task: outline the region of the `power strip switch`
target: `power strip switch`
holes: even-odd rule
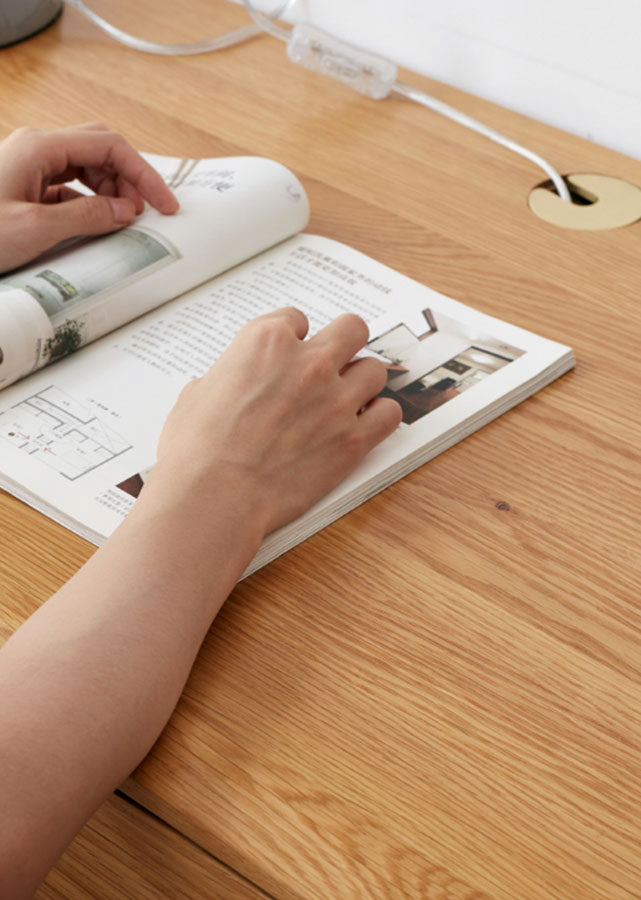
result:
[[[335,79],[349,86],[360,93],[374,99],[383,99],[388,96],[397,79],[397,67],[390,61],[354,47],[313,26],[301,23],[294,26],[287,45],[287,52],[290,60],[308,69],[319,72]]]

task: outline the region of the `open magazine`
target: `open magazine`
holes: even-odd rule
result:
[[[248,570],[249,574],[555,379],[574,365],[571,349],[476,311],[427,288],[339,242],[302,232],[310,212],[304,189],[293,174],[274,161],[250,157],[195,161],[149,155],[149,159],[175,191],[182,209],[170,218],[150,210],[121,232],[62,248],[0,278],[0,486],[96,544],[104,542],[131,509],[154,462],[160,430],[183,385],[205,373],[245,321],[284,305],[295,305],[307,313],[313,334],[342,312],[357,312],[369,323],[371,338],[365,352],[384,360],[389,376],[384,393],[399,400],[404,422],[342,484],[299,519],[267,537]]]

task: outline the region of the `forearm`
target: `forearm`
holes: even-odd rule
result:
[[[197,494],[169,499],[162,491],[142,495],[134,511],[109,542],[11,638],[0,653],[0,779],[3,800],[0,815],[0,896],[21,896],[16,888],[8,893],[2,878],[35,887],[83,822],[148,752],[173,710],[209,625],[257,548],[261,535],[248,509],[233,494],[229,484],[212,496]],[[22,865],[31,869],[28,877],[18,871]],[[211,516],[212,501],[220,512]]]
[[[148,751],[173,709],[200,644],[216,612],[258,548],[263,536],[297,517],[340,482],[374,446],[398,426],[402,410],[393,400],[376,397],[386,382],[385,366],[372,359],[353,359],[367,340],[367,325],[356,316],[342,316],[306,341],[308,322],[301,312],[287,307],[247,324],[205,377],[188,383],[165,424],[158,446],[158,463],[127,521],[87,565],[18,631],[0,653],[0,896],[27,897],[88,815]]]

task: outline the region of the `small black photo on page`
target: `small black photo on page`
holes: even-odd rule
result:
[[[139,496],[144,485],[144,481],[141,473],[136,473],[116,485],[116,487],[128,494],[135,499]]]
[[[418,334],[403,321],[368,342],[368,350],[385,363],[387,370],[387,384],[381,393],[398,401],[403,411],[403,424],[412,424],[443,404],[475,386],[526,352],[487,334],[479,334],[468,325],[425,308],[422,312],[425,327]]]

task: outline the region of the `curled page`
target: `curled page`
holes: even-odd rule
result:
[[[0,387],[4,387],[34,370],[74,351],[300,231],[307,223],[310,208],[303,188],[294,175],[281,164],[257,156],[193,161],[148,155],[149,160],[173,188],[181,206],[174,216],[164,216],[149,208],[131,226],[108,235],[49,252],[31,264],[0,277],[0,345],[5,359],[0,360]],[[7,299],[18,294],[24,301]]]
[[[48,317],[38,302],[27,292],[17,289],[0,290],[0,389],[23,377],[42,365],[54,340],[54,329]]]

